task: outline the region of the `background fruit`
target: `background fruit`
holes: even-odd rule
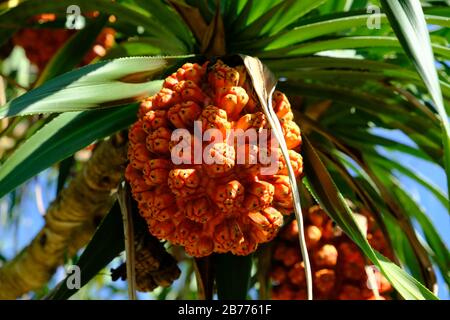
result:
[[[41,27],[37,28],[25,28],[18,31],[13,37],[13,44],[24,48],[27,58],[41,70],[44,69],[47,64],[56,53],[67,41],[67,40],[77,32],[76,30],[59,28],[50,28]],[[95,58],[104,56],[107,50],[113,46],[115,33],[114,29],[110,28],[104,28],[95,41],[91,49],[82,60],[82,65],[88,64]],[[40,24],[56,21],[57,17],[55,14],[40,14],[32,19]]]
[[[306,226],[307,245],[311,260],[313,272],[314,296],[319,299],[358,300],[371,300],[376,299],[369,283],[365,267],[370,264],[364,257],[356,245],[336,227],[334,227],[332,221],[318,205],[310,207],[305,218]],[[273,281],[272,298],[277,299],[306,299],[306,286],[304,268],[301,256],[299,256],[297,224],[295,220],[284,227],[275,241],[270,275]],[[369,223],[367,239],[374,239],[374,234],[377,234],[377,250],[387,257],[392,257],[391,251],[369,212],[365,210],[359,210],[366,217]],[[388,299],[392,289],[388,281],[377,270],[373,269],[381,300]],[[325,232],[329,233],[326,237],[322,237]]]

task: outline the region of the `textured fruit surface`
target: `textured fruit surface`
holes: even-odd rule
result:
[[[306,241],[311,262],[313,279],[314,299],[355,300],[375,300],[375,296],[368,278],[365,267],[370,263],[366,261],[358,247],[333,224],[331,220],[319,206],[314,206],[309,209],[308,214],[305,218],[305,229]],[[272,298],[286,300],[306,300],[306,285],[304,264],[299,253],[300,249],[298,243],[298,228],[295,220],[282,229],[274,244],[270,275],[273,283],[272,292]],[[367,237],[371,245],[387,257],[392,257],[391,252],[381,231],[377,227],[371,214],[363,209],[358,212],[366,217],[368,222]],[[391,284],[375,269],[373,269],[375,280],[373,284],[377,286],[380,300],[389,299],[389,295],[392,291]]]
[[[247,142],[241,144],[219,140],[219,135],[224,135],[232,129],[251,130],[258,133],[269,127],[257,101],[248,76],[242,66],[231,68],[219,60],[213,65],[187,63],[166,79],[163,88],[155,95],[144,100],[141,104],[137,122],[129,129],[129,164],[124,175],[131,186],[134,199],[138,202],[140,213],[147,221],[150,233],[162,240],[168,240],[174,244],[184,246],[188,254],[197,257],[206,256],[214,252],[221,253],[230,252],[237,255],[246,255],[256,250],[258,244],[273,239],[283,222],[283,214],[292,213],[292,194],[287,176],[286,163],[282,157],[273,157],[274,163],[253,161],[246,155],[259,155],[279,152],[278,148],[267,150]],[[289,102],[284,94],[277,92],[274,96],[275,111],[279,111],[279,118],[288,129],[286,133],[290,143],[290,160],[298,177],[302,172],[302,159],[299,153],[301,141],[300,131],[293,121]],[[185,151],[176,151],[177,141],[171,141],[172,132],[177,129],[186,129],[191,143]],[[211,141],[203,141],[195,135],[194,122],[204,131],[215,128]],[[197,144],[202,154],[218,161],[196,161],[194,154],[186,151]],[[274,175],[261,174],[263,167],[274,166]],[[186,160],[180,164],[172,159],[174,153],[179,160]],[[244,154],[243,161],[237,161]]]
[[[59,28],[48,28],[43,27],[39,28],[23,28],[13,35],[13,41],[14,45],[20,46],[25,50],[25,54],[32,64],[36,65],[41,71],[56,53],[67,41],[70,37],[76,33],[76,30]],[[90,63],[94,59],[105,55],[107,50],[113,46],[115,33],[114,29],[110,28],[104,28],[95,41],[92,47],[83,59],[81,65],[85,65]],[[54,21],[58,18],[53,14],[41,14],[34,17],[33,21],[41,24]]]

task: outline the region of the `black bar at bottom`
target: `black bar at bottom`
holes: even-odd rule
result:
[[[4,315],[12,314],[16,318],[22,319],[20,315],[31,315],[40,317],[60,319],[69,316],[75,316],[79,319],[88,316],[89,320],[97,315],[103,318],[111,315],[113,320],[119,317],[125,319],[132,317],[142,317],[146,319],[186,319],[190,320],[211,319],[313,319],[335,319],[339,318],[352,319],[360,319],[368,315],[379,317],[385,317],[400,312],[403,319],[409,314],[417,316],[421,311],[433,310],[433,314],[448,311],[449,301],[142,301],[77,301],[73,300],[65,301],[0,301],[0,307]]]

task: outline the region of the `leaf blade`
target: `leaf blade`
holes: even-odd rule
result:
[[[275,77],[265,65],[257,58],[241,55],[248,73],[252,81],[253,86],[262,108],[265,115],[271,128],[271,134],[273,134],[278,144],[279,150],[286,161],[289,180],[292,190],[294,209],[295,214],[299,231],[298,237],[301,252],[305,266],[305,273],[308,301],[313,299],[312,273],[306,244],[303,218],[299,192],[296,182],[296,177],[292,166],[289,160],[288,149],[279,120],[272,106],[272,96],[277,82]]]
[[[137,105],[131,105],[121,108],[116,108],[112,111],[108,110],[98,110],[83,112],[74,112],[64,113],[58,116],[37,132],[17,149],[0,167],[0,198],[30,178],[49,166],[64,159],[77,151],[90,144],[94,140],[105,137],[117,131],[127,127],[135,121]]]
[[[129,102],[137,101],[159,90],[163,82],[150,80],[159,75],[169,66],[182,57],[177,57],[139,57],[121,58],[89,65],[54,78],[37,88],[32,90],[21,96],[10,101],[0,109],[0,118],[29,114],[76,111],[97,109],[120,105]]]
[[[425,18],[420,2],[417,0],[406,1],[402,0],[395,1],[389,0],[381,0],[383,7],[386,11],[387,16],[403,48],[414,64],[419,74],[422,78],[430,94],[441,119],[442,127],[442,141],[444,148],[444,166],[446,170],[447,182],[447,191],[450,192],[450,126],[447,113],[444,104],[438,76],[435,65],[435,61]]]
[[[217,254],[214,259],[216,270],[215,278],[216,276],[217,291],[219,300],[245,300],[247,297],[247,293],[249,288],[252,262],[252,255],[244,256],[236,256],[229,253],[227,254]]]

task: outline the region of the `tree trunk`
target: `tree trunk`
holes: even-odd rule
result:
[[[45,225],[28,246],[23,249],[15,258],[5,264],[0,270],[0,299],[15,299],[32,290],[39,289],[48,282],[58,266],[64,263],[64,258],[72,256],[89,241],[95,231],[96,225],[95,221],[104,216],[109,210],[113,203],[111,192],[118,184],[122,178],[127,158],[127,139],[121,135],[116,135],[110,139],[100,143],[93,153],[91,158],[84,167],[61,193],[49,207],[45,216]]]

